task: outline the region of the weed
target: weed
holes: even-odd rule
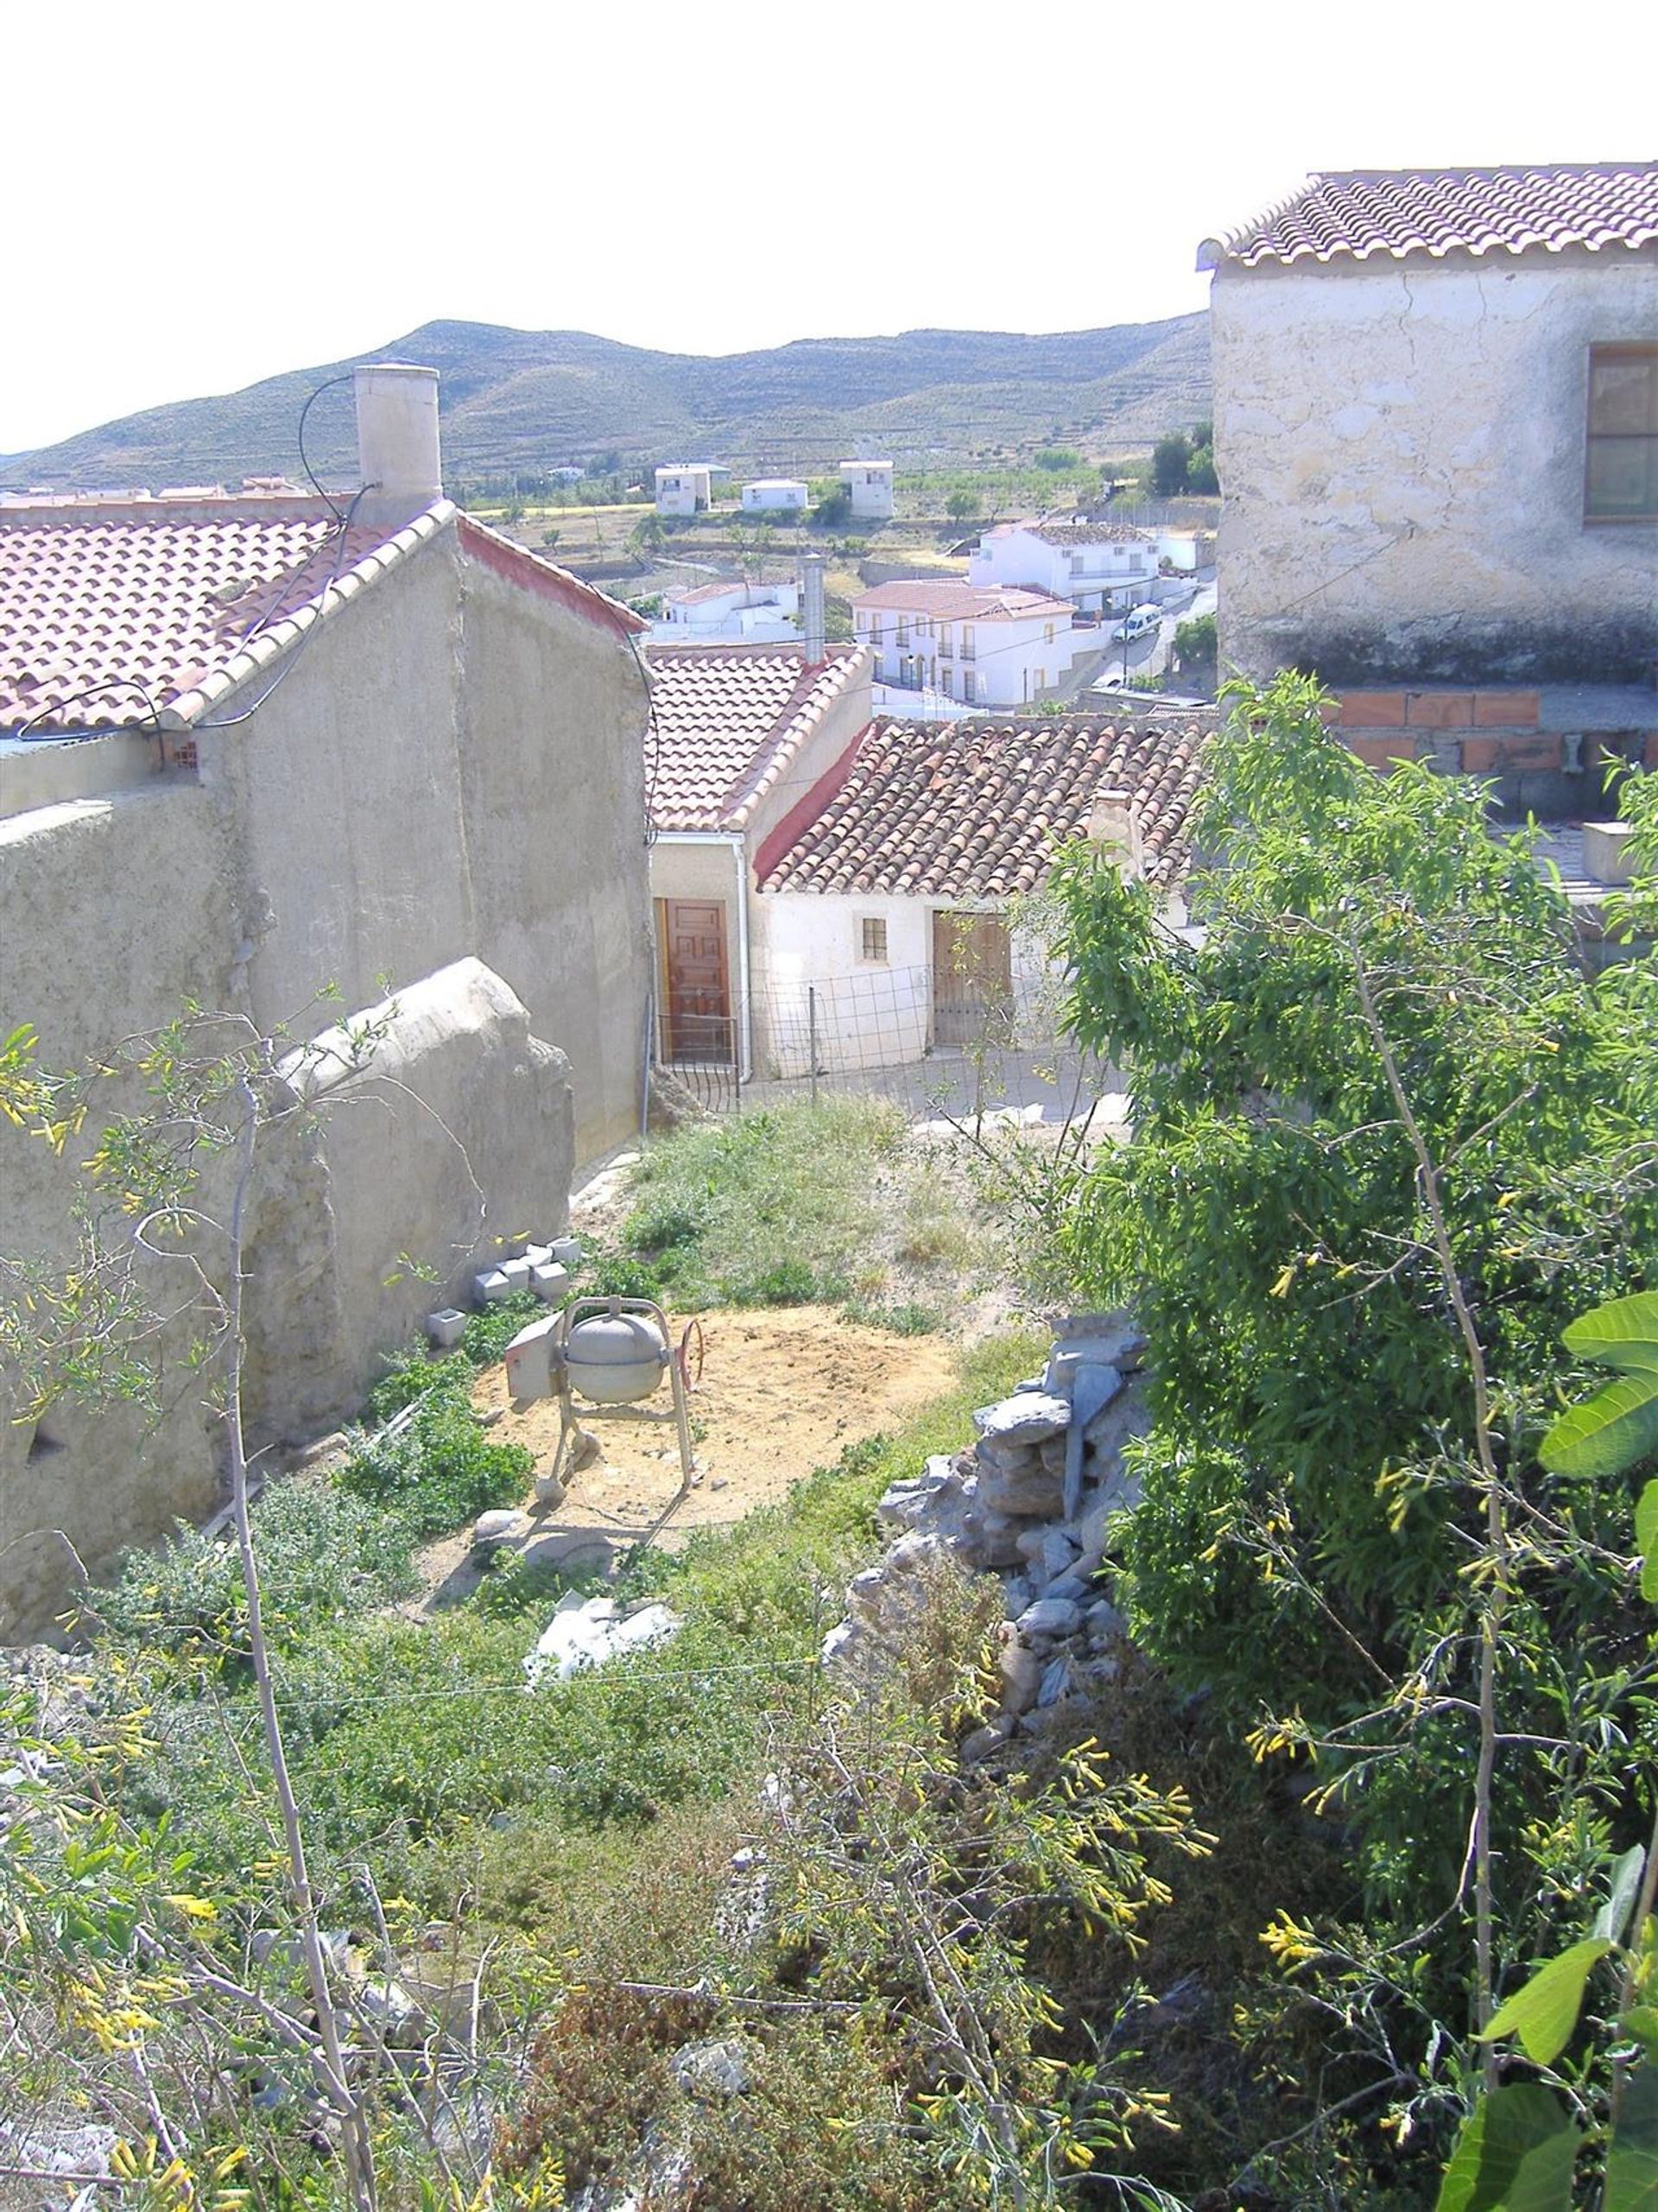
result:
[[[882,1330],[902,1337],[911,1338],[938,1333],[944,1326],[944,1316],[937,1308],[913,1302],[889,1304],[876,1301],[853,1301],[844,1305],[841,1317],[847,1321]]]
[[[358,1436],[335,1480],[349,1494],[389,1508],[419,1537],[428,1537],[456,1528],[482,1512],[515,1503],[524,1493],[533,1470],[533,1456],[523,1446],[490,1443],[468,1400],[452,1389],[442,1389],[421,1403],[408,1426],[395,1436]]]
[[[527,1290],[509,1292],[506,1297],[469,1317],[463,1334],[461,1347],[475,1368],[490,1366],[502,1358],[509,1343],[529,1321],[543,1315],[547,1309],[534,1293]]]

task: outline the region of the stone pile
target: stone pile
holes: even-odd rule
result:
[[[1138,1485],[1123,1462],[1123,1446],[1149,1428],[1142,1370],[1146,1341],[1126,1314],[1074,1315],[1064,1324],[1042,1374],[1028,1379],[1009,1398],[973,1414],[978,1442],[963,1453],[930,1457],[919,1478],[894,1483],[878,1504],[882,1521],[899,1533],[883,1557],[847,1588],[847,1617],[825,1640],[825,1662],[851,1668],[878,1666],[923,1602],[930,1572],[946,1562],[1000,1578],[1005,1616],[999,1653],[1004,1695],[993,1719],[963,1744],[964,1758],[980,1759],[1019,1728],[1035,1729],[1071,1698],[1116,1674],[1123,1619],[1098,1581],[1113,1518],[1138,1502]]]

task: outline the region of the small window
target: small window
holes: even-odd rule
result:
[[[860,919],[860,959],[866,962],[885,964],[888,960],[888,926],[885,918],[865,916]]]
[[[1658,344],[1604,344],[1590,348],[1585,519],[1595,522],[1658,521]]]

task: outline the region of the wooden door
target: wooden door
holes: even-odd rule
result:
[[[668,1061],[677,1063],[727,1064],[733,1060],[734,1029],[731,1016],[725,902],[666,899],[657,902],[662,973],[661,1046]]]
[[[970,1046],[1004,1035],[1010,1024],[1013,1005],[1010,936],[1007,924],[997,915],[935,910],[933,926],[933,1042],[941,1045]]]

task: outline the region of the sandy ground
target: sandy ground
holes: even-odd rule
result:
[[[697,1476],[659,1539],[670,1546],[697,1527],[731,1524],[757,1506],[775,1501],[801,1477],[838,1457],[845,1445],[895,1425],[952,1387],[957,1379],[955,1347],[945,1336],[901,1337],[848,1321],[830,1308],[715,1311],[700,1317],[706,1353],[699,1385],[690,1400]],[[579,1409],[583,1425],[599,1440],[603,1457],[576,1471],[562,1504],[537,1516],[536,1533],[597,1529],[624,1544],[651,1528],[680,1490],[680,1455],[670,1397],[666,1387],[642,1410]],[[539,1469],[550,1466],[560,1431],[557,1401],[537,1402],[516,1410],[505,1398],[503,1369],[497,1366],[481,1373],[472,1395],[480,1411],[497,1413],[490,1440],[528,1448]],[[427,1595],[414,1609],[455,1602],[476,1584],[465,1531],[428,1547],[421,1559]],[[522,1502],[535,1512],[533,1494]]]

